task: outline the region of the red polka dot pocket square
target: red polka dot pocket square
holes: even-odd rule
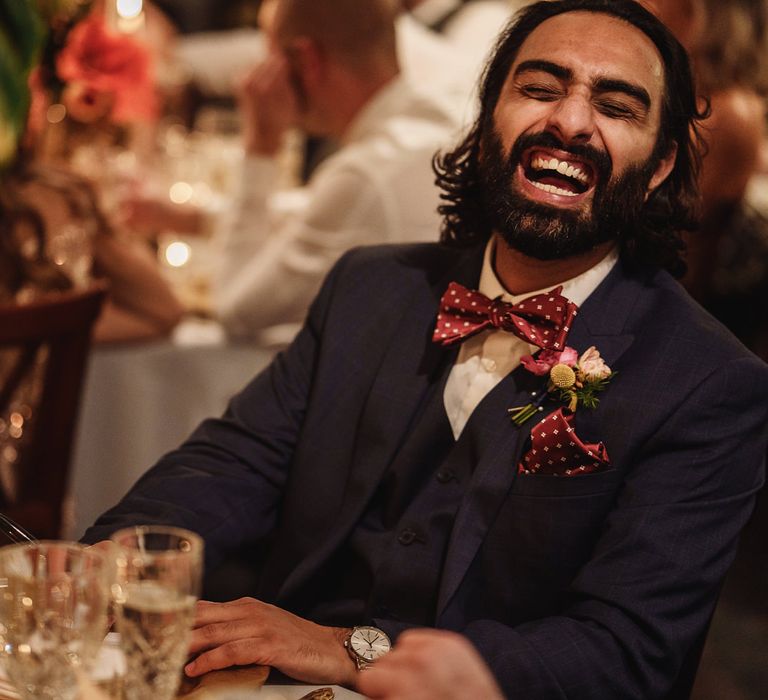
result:
[[[604,443],[585,443],[577,436],[573,426],[574,414],[565,415],[565,409],[561,407],[538,423],[531,431],[531,447],[518,464],[518,473],[568,477],[591,473],[608,469],[612,467]]]

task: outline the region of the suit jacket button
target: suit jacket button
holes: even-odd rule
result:
[[[454,472],[450,469],[441,469],[435,474],[436,478],[440,483],[444,484],[448,483],[453,480],[455,476]]]
[[[406,528],[400,532],[397,539],[399,543],[405,546],[409,546],[411,544],[415,541],[417,536],[415,532],[411,528]]]

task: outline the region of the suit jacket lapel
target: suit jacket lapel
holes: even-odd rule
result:
[[[530,426],[538,417],[518,429],[506,413],[509,408],[526,404],[532,400],[531,391],[541,390],[546,383],[520,367],[507,376],[478,405],[465,429],[474,431],[474,438],[482,444],[480,460],[474,467],[467,492],[458,510],[451,535],[438,595],[437,613],[439,617],[458,587],[491,525],[497,510],[514,481],[518,462],[529,433]]]
[[[434,381],[438,381],[446,362],[452,363],[457,351],[439,347],[430,341],[441,296],[451,280],[476,287],[482,263],[483,247],[471,252],[460,254],[457,261],[437,279],[427,284],[427,292],[416,285],[403,291],[399,308],[407,309],[399,318],[390,314],[380,337],[387,346],[360,419],[352,470],[346,483],[343,512],[334,522],[330,532],[318,539],[318,546],[287,577],[281,589],[281,595],[288,595],[314,572],[345,538],[362,516],[367,504],[408,433],[413,417]]]
[[[389,465],[406,436],[414,414],[433,383],[439,379],[446,361],[452,362],[457,350],[444,349],[430,341],[434,326],[440,298],[452,279],[476,286],[482,262],[482,248],[470,254],[460,256],[457,264],[445,272],[430,288],[428,296],[420,290],[408,297],[409,308],[394,333],[372,388],[360,425],[358,444],[354,461],[355,469],[349,481],[346,502],[354,503],[357,508],[353,521],[357,520],[385,469]],[[382,421],[382,415],[387,417],[386,423]]]
[[[534,377],[520,366],[492,390],[478,406],[470,419],[487,441],[455,520],[438,595],[437,617],[443,613],[464,577],[500,507],[513,485],[517,474],[517,467],[532,427],[561,405],[554,400],[545,402],[544,409],[519,428],[514,425],[507,414],[507,408],[530,403],[532,390],[545,390],[546,380]],[[627,317],[635,305],[641,287],[639,282],[626,276],[619,262],[580,308],[567,339],[567,345],[576,349],[580,354],[593,344],[609,365],[613,367],[632,342],[633,336],[625,332]]]
[[[591,346],[595,346],[609,366],[613,366],[633,341],[634,337],[627,327],[628,319],[637,302],[642,289],[642,282],[638,279],[627,275],[619,261],[603,282],[598,286],[581,307],[568,338],[567,344],[581,353]]]

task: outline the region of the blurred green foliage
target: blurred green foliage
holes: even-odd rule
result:
[[[9,164],[15,156],[18,142],[23,132],[30,103],[29,76],[31,71],[37,63],[47,34],[46,27],[35,0],[0,0],[0,167]]]

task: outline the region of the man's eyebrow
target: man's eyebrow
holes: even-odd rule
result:
[[[514,72],[515,77],[525,72],[532,71],[541,71],[549,73],[558,79],[568,80],[573,77],[573,72],[569,69],[561,65],[549,61],[538,59],[522,61],[516,68]]]
[[[622,92],[636,99],[644,105],[646,109],[650,109],[651,105],[651,99],[649,93],[642,87],[637,85],[620,79],[606,78],[600,78],[594,82],[594,90],[601,93],[614,92]]]
[[[621,79],[603,77],[594,81],[593,90],[599,93],[616,92],[622,92],[642,103],[647,110],[651,108],[651,99],[647,90],[640,86]],[[565,66],[549,61],[541,59],[532,59],[521,62],[515,69],[514,73],[515,77],[523,73],[533,71],[540,71],[548,73],[561,80],[573,80],[573,71]]]

